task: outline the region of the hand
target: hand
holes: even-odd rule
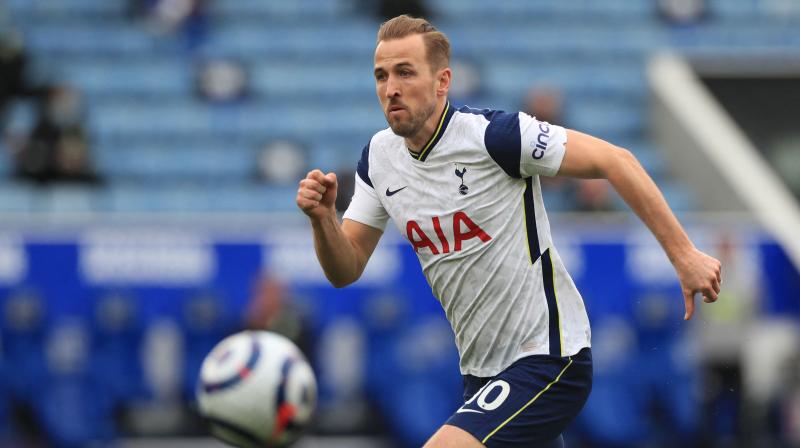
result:
[[[712,303],[717,300],[721,283],[721,263],[716,259],[694,248],[688,254],[681,257],[675,264],[676,269],[681,285],[685,303],[685,320],[691,319],[695,309],[694,298],[695,294],[702,293],[705,303]]]
[[[335,200],[337,195],[338,185],[336,174],[332,172],[324,175],[322,171],[315,169],[308,173],[305,179],[300,181],[296,202],[299,208],[307,215],[311,218],[319,219],[327,215],[335,214]]]

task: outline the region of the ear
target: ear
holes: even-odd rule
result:
[[[437,73],[437,86],[436,90],[437,96],[446,96],[450,87],[452,72],[450,68],[446,67],[447,68],[440,69]]]

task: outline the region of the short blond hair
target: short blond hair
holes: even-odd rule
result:
[[[412,35],[421,34],[425,44],[427,60],[433,71],[450,66],[449,65],[451,53],[449,40],[445,34],[436,29],[433,25],[423,18],[415,18],[405,14],[393,18],[383,23],[378,31],[376,44],[386,40],[399,39]]]

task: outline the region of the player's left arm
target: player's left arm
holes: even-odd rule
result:
[[[718,260],[698,250],[691,241],[671,210],[657,186],[631,152],[599,139],[577,131],[567,130],[566,151],[557,175],[562,176],[582,178],[606,178],[625,201],[648,227],[662,246],[677,272],[682,288],[686,311],[684,319],[690,319],[694,311],[694,294],[701,293],[704,297],[704,301],[708,303],[716,301],[720,290],[721,276],[721,265]]]

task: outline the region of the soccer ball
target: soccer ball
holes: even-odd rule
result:
[[[197,390],[197,397],[200,413],[209,422],[212,435],[228,443],[241,447],[283,447],[295,441],[309,422],[316,403],[316,383],[314,373],[301,352],[291,341],[281,335],[264,331],[245,331],[225,338],[207,355],[201,367]]]

